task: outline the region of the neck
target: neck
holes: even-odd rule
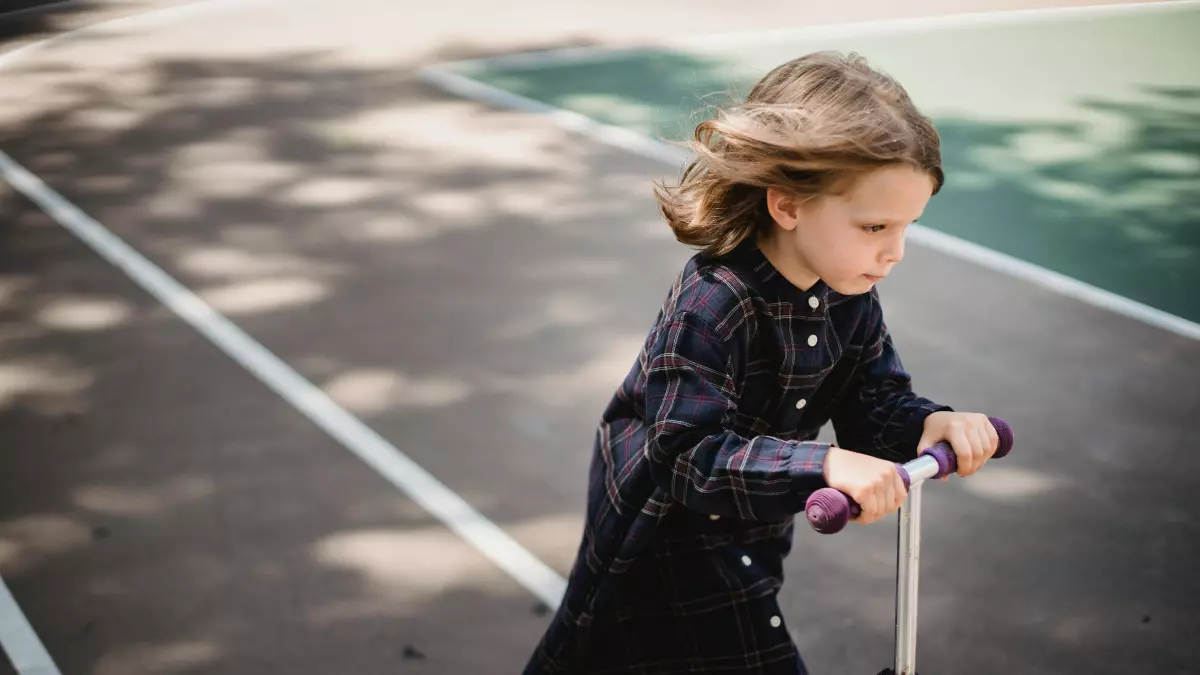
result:
[[[819,281],[819,276],[813,272],[806,266],[793,249],[779,245],[778,237],[767,234],[760,234],[757,238],[757,245],[767,259],[785,279],[802,291],[807,291]]]

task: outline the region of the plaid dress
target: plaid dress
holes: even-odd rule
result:
[[[692,257],[673,285],[634,365],[601,417],[591,462],[586,526],[564,599],[524,672],[664,675],[680,673],[798,674],[806,672],[776,599],[783,580],[782,561],[792,547],[793,521],[810,493],[824,486],[823,462],[830,445],[813,441],[824,423],[832,421],[839,446],[901,462],[914,457],[927,415],[947,408],[915,395],[885,326],[877,292],[843,297],[820,281],[804,292],[782,277],[750,239],[725,258]]]

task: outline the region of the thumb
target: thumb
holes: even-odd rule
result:
[[[935,440],[927,431],[920,439],[917,444],[917,450],[918,456],[924,451],[935,445]]]
[[[927,433],[922,436],[917,445],[918,457],[923,451],[932,447],[936,442],[932,436]],[[942,481],[948,481],[950,477],[944,476],[939,479]]]

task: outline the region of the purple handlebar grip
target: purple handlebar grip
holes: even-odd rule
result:
[[[938,478],[950,475],[957,471],[957,458],[949,442],[942,441],[920,453],[932,456],[939,466]],[[1004,421],[997,418],[989,418],[999,437],[998,447],[992,458],[1002,458],[1011,451],[1013,443],[1013,434],[1010,427]]]
[[[826,487],[813,492],[806,502],[805,510],[807,519],[814,530],[823,534],[832,534],[841,530],[851,520],[861,515],[861,508],[849,496],[834,488]],[[933,456],[939,467],[938,478],[957,471],[956,457],[949,443],[941,442],[921,453]],[[999,437],[998,447],[992,458],[1001,458],[1011,451],[1013,444],[1013,434],[1011,428],[1004,421],[997,418],[989,418]],[[907,490],[912,480],[903,466],[896,465]]]
[[[806,502],[806,515],[813,529],[822,534],[833,534],[842,529],[848,522],[861,514],[861,507],[846,494],[834,488],[825,487],[815,491]],[[901,465],[895,465],[907,491],[911,485],[911,477]]]
[[[826,487],[813,492],[806,501],[805,512],[811,527],[820,534],[832,534],[838,532],[853,518],[857,517],[860,512],[860,507],[846,495],[837,489]]]

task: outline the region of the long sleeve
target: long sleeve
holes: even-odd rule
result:
[[[809,493],[824,486],[823,467],[829,443],[786,441],[768,436],[743,437],[733,430],[737,414],[737,394],[741,380],[733,338],[724,338],[703,319],[691,313],[679,312],[664,322],[647,356],[646,417],[648,428],[646,450],[655,482],[677,500],[697,512],[759,520],[780,519],[799,512]]]
[[[864,342],[858,370],[847,394],[835,409],[832,419],[839,444],[848,449],[896,461],[907,461],[916,457],[925,419],[934,412],[952,409],[913,393],[911,383],[911,377],[905,370],[884,321],[877,291],[870,290],[870,307],[866,317]]]

